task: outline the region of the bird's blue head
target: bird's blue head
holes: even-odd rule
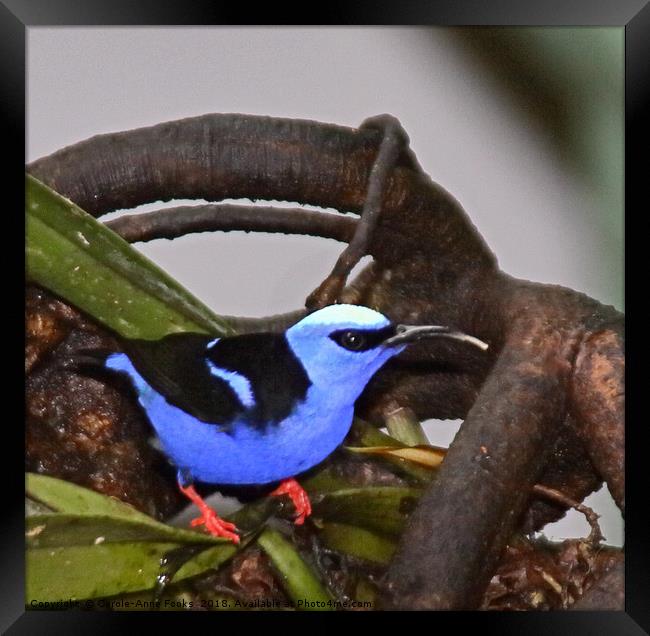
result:
[[[290,346],[302,364],[313,385],[329,390],[335,388],[349,400],[355,401],[374,374],[390,359],[403,351],[408,344],[425,337],[440,336],[464,340],[484,349],[488,346],[473,337],[438,326],[413,326],[395,325],[382,314],[367,307],[346,304],[328,306],[309,315],[286,331],[286,337]]]

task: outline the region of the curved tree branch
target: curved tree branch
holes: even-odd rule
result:
[[[306,121],[242,115],[211,114],[129,131],[96,136],[31,163],[28,167],[29,172],[88,212],[97,216],[118,209],[126,209],[158,200],[247,198],[292,201],[359,213],[363,207],[369,175],[383,137],[382,132],[371,126],[361,130]],[[472,269],[495,266],[493,256],[456,201],[417,170],[411,152],[399,157],[390,185],[385,194],[381,219],[368,251],[387,261],[400,260],[405,251],[435,256],[441,268]]]
[[[104,223],[128,242],[145,242],[157,239],[174,239],[191,233],[240,231],[251,232],[266,232],[315,236],[332,239],[342,242],[349,242],[354,234],[357,222],[355,218],[297,208],[286,208],[263,206],[249,206],[226,204],[208,204],[167,208],[146,213],[123,215]]]
[[[401,152],[408,147],[408,137],[396,118],[384,115],[365,122],[361,127],[381,129],[384,136],[370,173],[368,188],[361,215],[353,237],[336,262],[331,272],[314,292],[307,297],[306,306],[311,309],[318,309],[337,301],[351,270],[367,252],[369,245],[379,221],[386,182],[396,163]]]
[[[591,528],[590,534],[588,540],[591,544],[598,545],[604,538],[598,522],[599,515],[595,513],[593,509],[583,504],[579,503],[568,497],[563,493],[555,489],[549,488],[540,484],[536,484],[532,490],[536,495],[540,495],[549,499],[557,501],[568,508],[572,508],[584,515]]]
[[[539,477],[552,449],[549,443],[558,433],[565,410],[565,401],[562,396],[570,367],[563,361],[561,336],[535,323],[522,325],[511,335],[472,409],[449,449],[436,480],[423,497],[400,541],[397,553],[389,569],[385,585],[387,607],[403,609],[470,609],[479,604],[503,550],[514,532],[527,504],[530,491]]]

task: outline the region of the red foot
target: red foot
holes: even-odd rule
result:
[[[310,501],[308,495],[295,479],[288,479],[281,482],[280,486],[269,494],[273,496],[280,496],[285,494],[289,496],[296,510],[296,517],[294,523],[297,525],[302,525],[307,517],[311,514],[312,510]]]
[[[239,545],[240,537],[234,533],[238,530],[234,524],[221,519],[212,508],[209,507],[197,493],[192,485],[184,487],[179,484],[179,488],[183,494],[189,498],[200,510],[202,516],[192,520],[190,526],[195,527],[201,525],[205,525],[205,529],[213,536],[222,537],[229,539]]]

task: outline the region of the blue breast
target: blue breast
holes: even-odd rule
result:
[[[331,392],[327,395],[314,386],[310,387],[304,399],[296,405],[290,414],[281,421],[266,427],[251,424],[241,418],[230,423],[209,423],[203,422],[167,402],[165,398],[148,384],[136,370],[126,355],[116,354],[107,359],[107,367],[127,373],[132,379],[137,391],[139,401],[157,432],[165,452],[178,468],[186,470],[197,480],[217,484],[264,484],[288,478],[307,470],[322,461],[342,442],[352,422],[353,406],[334,408]],[[227,430],[222,430],[219,424],[228,424]]]

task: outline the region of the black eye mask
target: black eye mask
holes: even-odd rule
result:
[[[396,329],[392,324],[382,329],[343,329],[331,333],[329,337],[340,346],[345,349],[356,352],[367,351],[380,345],[396,334]]]

